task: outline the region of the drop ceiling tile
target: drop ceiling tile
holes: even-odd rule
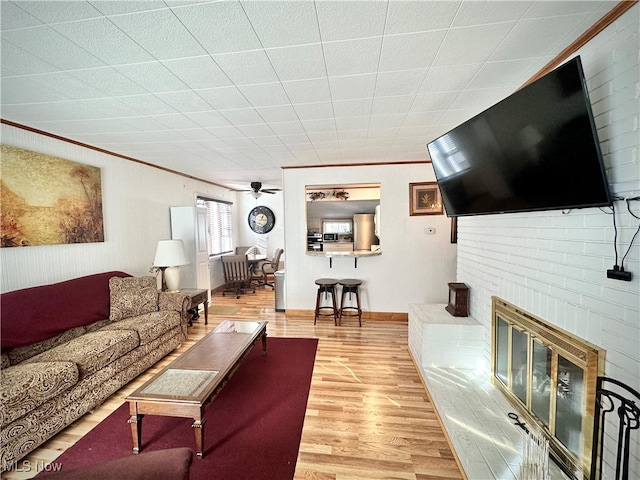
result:
[[[258,78],[260,83],[265,83],[274,82],[279,80],[268,58],[263,50],[258,50],[254,51],[240,52],[235,53],[214,55],[213,57],[218,65],[234,84],[239,85],[254,84]]]
[[[290,102],[283,88],[280,83],[266,83],[262,84],[246,85],[237,87],[253,107],[258,107],[284,105],[288,105]]]
[[[37,81],[37,77],[13,77],[2,79],[0,92],[1,94],[3,107],[9,105],[17,105],[23,103],[35,103],[63,101],[69,99],[66,95],[54,89],[48,88]]]
[[[364,115],[360,116],[341,117],[335,119],[336,123],[336,128],[339,136],[344,134],[346,131],[367,129],[369,125],[369,115]]]
[[[162,62],[175,76],[182,80],[185,84],[194,89],[213,88],[231,85],[231,82],[208,54],[204,56],[167,60]]]
[[[376,79],[375,96],[386,96],[412,94],[418,93],[428,71],[427,69],[418,69],[416,70],[409,70],[390,72],[379,72]]]
[[[69,73],[71,75],[84,83],[100,91],[109,96],[123,96],[144,94],[146,90],[118,71],[111,67],[100,67],[91,69],[79,70],[75,70]]]
[[[126,105],[135,112],[142,115],[150,115],[173,114],[178,111],[154,95],[150,94],[144,94],[140,95],[121,97],[117,98],[122,104]]]
[[[262,124],[248,125],[238,125],[238,129],[245,135],[252,138],[255,137],[271,137],[274,135],[274,131],[266,124]]]
[[[152,55],[108,19],[103,17],[84,21],[58,24],[52,26],[56,31],[99,59],[108,64],[122,64],[144,62],[154,60]]]
[[[486,62],[480,69],[475,77],[468,83],[467,88],[474,89],[478,89],[489,88],[497,86],[513,86],[514,91],[536,72],[531,65],[531,60],[527,59],[517,59],[509,61]]]
[[[329,78],[332,97],[334,101],[352,99],[373,97],[375,88],[376,74],[366,74],[360,75],[333,77]]]
[[[155,96],[171,107],[176,111],[179,111],[185,113],[209,111],[213,109],[213,107],[194,91],[186,90],[184,91],[160,93],[156,93]]]
[[[177,130],[184,130],[192,128],[194,129],[198,126],[195,122],[185,115],[181,113],[168,113],[166,114],[154,116],[149,118],[151,118],[160,124],[168,128],[173,128]]]
[[[281,106],[261,107],[254,108],[266,123],[279,122],[298,121],[298,117],[294,108],[290,105],[279,105]]]
[[[16,30],[2,33],[2,42],[7,41],[15,44],[19,44],[21,48],[40,59],[52,64],[61,69],[79,69],[104,66],[104,62],[92,55],[57,32],[47,26],[41,26],[22,30]]]
[[[333,102],[333,108],[336,119],[337,118],[341,117],[370,115],[372,110],[372,98],[367,98],[363,99],[341,100]]]
[[[292,104],[304,103],[325,102],[331,101],[331,94],[327,78],[320,78],[315,79],[281,82],[287,94],[289,99]]]
[[[445,110],[451,107],[451,106],[460,94],[460,92],[443,92],[439,93],[423,93],[416,95],[413,103],[411,107],[411,113],[423,112],[427,112]]]
[[[36,80],[40,83],[48,85],[50,89],[54,90],[65,96],[67,99],[76,100],[95,98],[100,98],[109,97],[106,93],[85,83],[80,79],[66,72],[56,72],[52,73],[48,73],[36,76]]]
[[[313,144],[320,143],[324,142],[337,141],[337,134],[335,130],[328,130],[330,131],[312,132],[308,132],[308,136]]]
[[[0,4],[0,30],[2,31],[25,28],[40,25],[42,22],[17,5],[15,2],[3,1]]]
[[[475,25],[483,25],[502,22],[511,22],[519,20],[531,7],[536,2],[526,1],[495,1],[473,2],[463,2],[460,7],[450,27],[465,27]]]
[[[2,76],[19,75],[25,75],[52,72],[57,70],[55,66],[45,60],[31,54],[7,41],[0,42],[0,53],[2,72]],[[0,2],[1,4],[7,2]]]
[[[205,129],[201,128],[194,128],[192,129],[180,129],[178,130],[186,139],[196,141],[214,139],[213,135]],[[205,147],[197,145],[190,144],[184,147],[191,150],[200,149],[205,149]]]
[[[171,10],[165,9],[108,17],[112,22],[134,41],[157,59],[169,59],[201,55],[205,53],[204,49],[188,31],[183,23],[175,16]]]
[[[331,102],[315,102],[317,103],[297,104],[293,105],[296,112],[301,121],[309,120],[333,118],[333,108]]]
[[[516,22],[506,22],[504,23],[483,26],[459,28],[452,29],[448,31],[444,41],[434,61],[434,66],[444,66],[461,65],[473,63],[482,63],[490,57],[493,52],[497,49],[514,26]],[[472,44],[473,48],[469,48]]]
[[[263,120],[254,108],[244,108],[242,109],[237,109],[223,110],[222,114],[231,124],[236,125],[242,125],[261,124],[265,122]]]
[[[405,95],[401,96],[376,97],[373,102],[371,113],[374,115],[391,114],[404,114],[409,112],[415,98],[415,95]]]
[[[441,30],[449,27],[459,7],[461,2],[457,1],[435,2],[395,0],[389,1],[389,9],[387,13],[387,24],[385,28],[385,34],[420,32],[431,30]]]
[[[319,43],[310,45],[294,46],[279,48],[270,48],[265,51],[278,77],[282,81],[286,81],[324,77],[326,73],[322,47]]]
[[[554,48],[565,36],[567,31],[572,29],[584,20],[586,14],[553,18],[521,20],[506,37],[503,43],[491,55],[490,60],[495,61],[539,57],[554,53]],[[514,48],[515,44],[519,47]]]
[[[216,109],[220,110],[249,107],[251,105],[237,87],[233,86],[223,87],[197,90],[197,93]]]
[[[266,151],[270,153],[286,150],[280,139],[274,135],[269,136],[263,136],[257,137],[253,140],[257,145],[262,147]]]
[[[335,120],[332,118],[323,118],[325,119],[304,120],[301,122],[304,127],[305,131],[309,133],[326,132],[335,132],[336,128]]]
[[[534,2],[532,6],[523,17],[526,18],[536,18],[551,17],[584,13],[589,13],[595,11],[599,11],[604,14],[613,8],[615,2],[607,1],[565,1],[548,2],[540,1]]]
[[[425,32],[386,36],[384,38],[380,62],[380,71],[394,71],[429,67],[432,63],[445,37],[445,30],[439,31]]]
[[[315,2],[321,35],[324,42],[338,40],[354,39],[366,37],[381,36],[384,32],[385,19],[387,6],[385,2],[326,1]]]
[[[260,43],[240,3],[236,2],[223,1],[221,2],[205,3],[172,8],[174,13],[203,47],[211,54],[243,51],[261,48]]]
[[[270,2],[248,1],[242,0],[242,6],[260,40],[261,45],[265,48],[316,43],[320,41],[319,29],[316,17],[315,6],[313,2],[289,1]]]
[[[91,0],[91,4],[104,15],[110,15],[127,14],[149,10],[153,10],[167,8],[165,2],[157,0],[130,0],[124,1],[102,0]]]
[[[292,122],[283,122],[275,123],[271,124],[271,128],[276,135],[288,135],[305,134],[305,129],[299,121],[294,121]]]
[[[392,114],[376,115],[372,115],[370,119],[370,130],[379,129],[392,129],[394,133],[397,131],[397,127],[403,124],[406,114]]]
[[[455,65],[443,67],[431,67],[428,72],[420,89],[420,93],[459,91],[463,90],[476,74],[483,64],[468,64],[466,65]]]
[[[382,37],[371,38],[325,43],[323,47],[328,76],[353,75],[374,72],[378,70],[381,49]]]
[[[150,62],[146,63],[114,66],[118,71],[150,93],[186,90],[188,87],[177,77],[163,65],[159,62]]]
[[[230,126],[230,123],[225,117],[222,113],[214,111],[205,111],[201,112],[193,112],[184,114],[185,117],[197,125],[204,128],[209,128]]]
[[[17,3],[20,8],[28,12],[29,14],[45,23],[49,23],[66,22],[91,18],[101,17],[101,13],[94,8],[89,2],[83,1],[62,1],[22,1]]]

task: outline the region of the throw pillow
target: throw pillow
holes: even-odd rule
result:
[[[114,277],[109,280],[110,298],[110,320],[116,321],[159,310],[158,309],[158,291],[155,277],[148,276],[146,277],[130,277],[124,278]]]

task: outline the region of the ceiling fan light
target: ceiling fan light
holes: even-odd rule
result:
[[[255,199],[257,199],[261,196],[261,192],[257,191],[252,191],[251,194]]]

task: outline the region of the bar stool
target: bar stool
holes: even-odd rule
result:
[[[315,279],[315,283],[318,287],[316,302],[314,321],[314,326],[319,316],[334,316],[334,325],[338,326],[338,309],[336,303],[335,289],[338,282],[336,279],[327,278]],[[323,292],[326,300],[329,294],[331,294],[332,304],[327,306],[321,306],[322,302],[322,296]]]
[[[341,324],[343,316],[358,316],[359,326],[362,325],[361,321],[362,313],[359,296],[359,287],[362,283],[362,281],[357,279],[341,279],[338,283],[342,286],[342,290],[339,313],[339,323]],[[345,306],[345,296],[348,292],[349,296],[349,301],[351,301],[351,295],[355,294],[356,306]]]

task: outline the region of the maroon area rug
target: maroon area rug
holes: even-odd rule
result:
[[[263,358],[260,341],[256,344],[228,383],[206,411],[206,422],[203,459],[195,457],[195,437],[191,426],[193,420],[167,417],[145,416],[142,425],[142,452],[185,446],[194,449],[194,459],[190,470],[191,480],[213,479],[234,480],[251,479],[280,480],[293,479],[318,340],[312,339],[267,338],[268,355]],[[131,432],[128,422],[129,406],[125,403],[54,461],[62,464],[62,470],[99,463],[107,460],[133,455]]]

